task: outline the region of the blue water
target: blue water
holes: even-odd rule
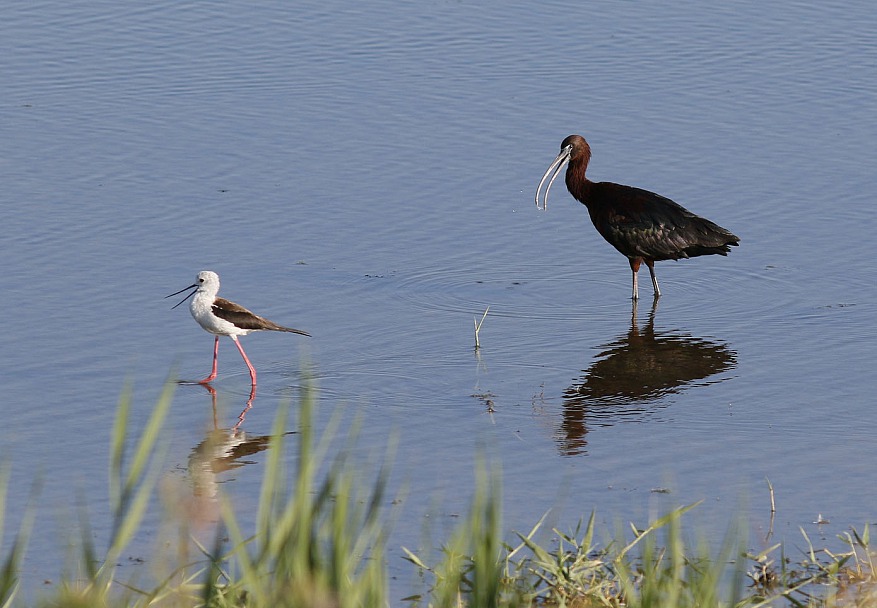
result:
[[[397,434],[393,492],[406,490],[388,550],[394,598],[406,596],[415,583],[399,547],[419,547],[428,518],[437,538],[466,512],[479,451],[502,463],[506,530],[527,530],[550,508],[552,523],[566,529],[595,508],[607,532],[619,521],[643,522],[658,511],[705,499],[693,518],[706,535],[719,537],[738,508],[746,510],[756,539],[768,525],[767,477],[777,496],[776,536],[797,543],[800,525],[820,539],[875,519],[873,363],[877,358],[873,220],[877,15],[867,3],[740,3],[717,7],[681,1],[658,5],[565,3],[405,4],[369,0],[355,4],[150,3],[80,2],[13,3],[0,10],[0,178],[4,233],[0,243],[0,291],[8,322],[0,362],[0,388],[5,401],[0,454],[11,468],[5,542],[20,522],[34,478],[43,480],[23,579],[26,596],[59,577],[77,489],[83,489],[98,545],[106,539],[108,442],[116,404],[127,379],[134,385],[134,427],[142,426],[169,375],[198,379],[209,371],[212,339],[164,296],[191,283],[202,268],[219,272],[226,296],[277,322],[307,330],[314,338],[261,334],[241,340],[259,372],[258,393],[240,428],[251,438],[268,435],[276,409],[301,383],[300,369],[309,361],[320,387],[320,425],[334,413],[363,422],[357,447],[368,462]],[[587,136],[594,153],[589,176],[657,191],[739,234],[742,243],[731,255],[657,264],[664,296],[653,313],[647,295],[632,321],[628,264],[592,229],[585,210],[556,183],[547,214],[532,203],[537,182],[569,133]],[[188,484],[190,456],[215,424],[210,393],[197,386],[180,386],[167,428],[169,477]],[[216,426],[231,428],[249,398],[248,372],[228,340],[220,348]],[[254,503],[266,452],[256,451],[216,479],[239,505]],[[149,560],[155,513],[133,555]],[[472,323],[489,306],[476,355]]]

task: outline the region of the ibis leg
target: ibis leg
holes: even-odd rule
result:
[[[219,336],[215,336],[212,370],[209,376],[199,381],[200,384],[206,384],[212,381],[216,378],[217,374],[218,349],[219,347]]]
[[[246,364],[249,370],[252,384],[254,387],[256,384],[256,371],[247,356],[242,346],[239,341],[236,337],[232,336],[232,337]]]
[[[654,261],[652,260],[646,259],[645,262],[649,270],[653,286],[654,292],[654,298],[660,298],[661,294],[655,272],[654,267]]]
[[[632,300],[638,300],[638,271],[642,261],[642,258],[629,258],[629,261],[632,272]]]

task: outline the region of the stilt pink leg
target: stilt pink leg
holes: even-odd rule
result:
[[[249,370],[251,378],[252,385],[255,386],[256,384],[256,371],[247,356],[242,346],[235,336],[232,337],[245,362]]]
[[[214,352],[212,370],[209,376],[199,381],[200,384],[206,384],[212,381],[216,378],[217,374],[217,364],[218,356],[219,340],[219,336],[215,336]]]

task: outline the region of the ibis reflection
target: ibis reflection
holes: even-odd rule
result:
[[[736,353],[723,342],[694,337],[677,331],[657,332],[654,327],[657,300],[653,303],[646,325],[640,330],[637,321],[637,308],[634,302],[630,329],[615,340],[601,347],[601,351],[588,369],[584,370],[580,379],[564,392],[562,418],[557,436],[560,451],[567,456],[586,453],[588,428],[598,426],[610,426],[622,420],[640,418],[659,407],[665,407],[668,403],[659,403],[663,397],[678,393],[693,385],[701,385],[724,379],[706,380],[736,366]]]

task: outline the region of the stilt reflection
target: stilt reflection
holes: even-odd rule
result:
[[[193,448],[189,457],[188,468],[194,495],[198,497],[215,498],[218,487],[217,475],[256,462],[246,458],[264,450],[269,446],[271,435],[249,435],[241,427],[247,412],[252,408],[256,387],[253,385],[243,411],[239,414],[236,424],[229,428],[223,428],[220,423],[217,405],[217,392],[210,384],[202,384],[211,396],[213,412],[213,428],[208,431],[204,439]]]
[[[560,451],[567,456],[585,453],[587,444],[586,435],[591,427],[612,425],[622,420],[641,418],[655,409],[670,404],[661,398],[680,392],[691,386],[724,379],[706,380],[736,365],[736,352],[723,342],[709,340],[674,331],[657,333],[654,326],[658,299],[653,302],[647,322],[641,331],[638,326],[636,301],[633,305],[630,329],[617,339],[601,347],[602,351],[588,369],[583,370],[581,378],[564,392],[562,418],[557,438]]]

